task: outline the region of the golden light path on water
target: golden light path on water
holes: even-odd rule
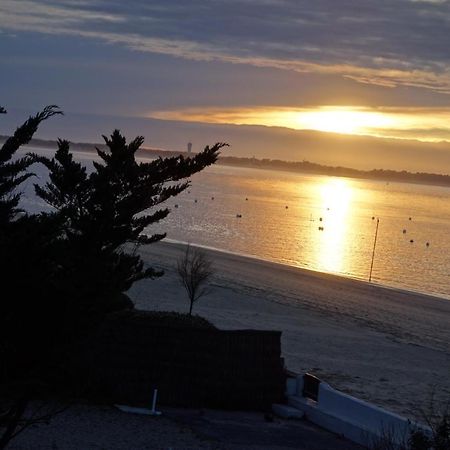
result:
[[[172,213],[157,226],[148,229],[148,234],[167,232],[168,239],[200,245],[312,270],[337,274],[363,280],[369,280],[377,217],[380,221],[374,262],[372,282],[398,288],[416,290],[450,298],[449,272],[450,266],[450,191],[449,187],[343,178],[217,165],[193,176],[191,188],[166,202]],[[31,212],[40,212],[43,205],[36,200],[33,183],[25,186],[21,207]],[[49,157],[53,156],[54,149],[35,148],[37,152]],[[92,160],[92,153],[79,153],[78,158],[86,163]],[[44,180],[46,174],[37,172]]]
[[[368,281],[370,273],[377,217],[380,221],[373,270],[372,282],[449,296],[448,274],[450,250],[448,236],[450,214],[449,189],[444,187],[344,178],[223,166],[217,166],[194,177],[190,191],[182,194],[169,205],[177,204],[167,221],[153,232],[168,231],[169,239],[195,243],[223,250],[322,272],[337,274]]]
[[[318,233],[315,241],[316,251],[316,262],[320,271],[332,272],[334,273],[345,272],[347,269],[346,255],[348,254],[346,250],[349,237],[349,229],[351,222],[351,208],[354,192],[350,186],[348,181],[341,179],[329,179],[316,186],[318,192],[316,198],[320,199],[321,205],[323,212],[318,221]]]

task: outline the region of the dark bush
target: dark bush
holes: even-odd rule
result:
[[[149,326],[155,325],[155,326],[200,329],[216,329],[216,327],[206,319],[199,316],[167,311],[152,311],[132,310],[114,313],[109,316],[109,320],[120,320],[124,319],[129,323],[135,323],[138,325],[144,322]]]

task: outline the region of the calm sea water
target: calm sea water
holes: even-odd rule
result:
[[[373,263],[372,282],[439,295],[450,299],[450,188],[444,187],[295,174],[283,172],[222,166],[215,165],[194,176],[190,190],[169,201],[171,212],[169,217],[147,233],[166,231],[169,239],[197,244],[318,271],[332,273],[368,281],[372,257],[377,219],[379,226]],[[25,187],[24,206],[30,210],[37,210],[43,207],[33,195],[31,183]],[[80,153],[76,156],[89,165],[93,154]],[[40,153],[52,154],[39,148]]]
[[[440,295],[450,299],[450,188],[443,187],[294,174],[283,172],[221,166],[214,166],[193,177],[191,190],[170,201],[172,212],[158,229],[167,231],[168,238],[204,245],[300,267],[368,280],[373,252],[377,219],[379,226],[373,264],[372,281],[381,284]]]

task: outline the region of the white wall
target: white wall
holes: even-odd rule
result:
[[[362,445],[368,445],[381,436],[388,434],[399,444],[406,442],[411,432],[420,427],[425,433],[430,433],[429,428],[367,402],[338,391],[326,383],[321,382],[319,388],[318,402],[302,397],[303,381],[303,376],[298,376],[296,380],[287,384],[287,393],[290,405],[302,410],[310,421],[330,431],[334,432]]]

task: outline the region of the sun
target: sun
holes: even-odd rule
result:
[[[306,108],[269,108],[265,107],[259,108],[243,108],[207,109],[189,108],[185,110],[153,112],[149,117],[166,120],[172,120],[243,125],[256,125],[291,128],[297,130],[308,130],[355,135],[365,135],[381,137],[403,137],[402,132],[411,128],[420,129],[423,124],[436,127],[436,115],[433,115],[434,121],[426,121],[424,116],[412,111],[405,113],[361,106],[319,106]],[[449,114],[443,116],[442,123],[448,123]]]
[[[364,134],[379,128],[389,127],[392,119],[381,113],[355,108],[329,108],[325,107],[317,110],[309,111],[303,111],[296,113],[295,122],[297,128],[345,134]]]

